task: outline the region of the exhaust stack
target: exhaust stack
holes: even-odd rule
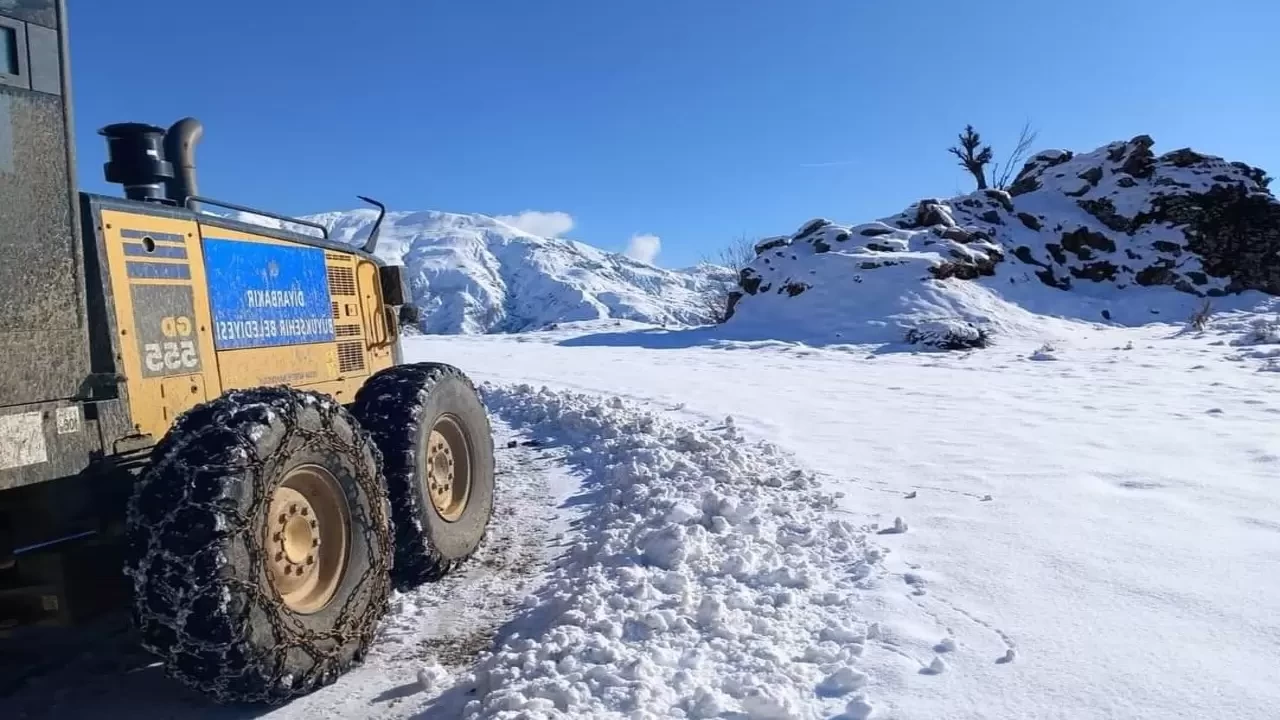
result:
[[[174,170],[173,176],[166,182],[168,198],[179,206],[183,206],[189,198],[199,195],[197,184],[195,160],[195,146],[202,140],[203,126],[196,118],[186,117],[170,126],[164,138],[163,147],[165,157],[172,163]],[[198,203],[191,203],[191,210],[199,212]]]
[[[165,160],[163,146],[165,132],[164,128],[142,123],[117,123],[100,128],[99,134],[106,137],[108,146],[108,161],[103,165],[106,182],[123,185],[127,199],[162,203],[167,199],[164,187],[174,176],[173,164]]]

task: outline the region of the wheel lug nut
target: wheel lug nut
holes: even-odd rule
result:
[[[318,522],[314,519],[310,521],[310,528],[314,528],[318,527]]]
[[[283,540],[281,532],[276,532],[273,536],[273,540],[278,542]]]
[[[283,513],[279,515],[279,522],[284,525],[287,521],[287,515]]]
[[[291,504],[289,508],[289,512],[292,516],[292,514],[297,514],[298,510],[298,508],[297,504]]]
[[[314,564],[315,561],[314,556],[309,555],[306,559],[306,564],[311,565],[309,564]]]
[[[277,552],[275,558],[277,562],[279,562],[284,560],[284,553],[282,552]]]
[[[309,515],[309,508],[308,508],[304,506],[301,510],[301,515],[305,516]]]

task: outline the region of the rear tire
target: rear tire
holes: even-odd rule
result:
[[[393,580],[398,588],[405,589],[439,579],[474,553],[484,537],[492,514],[494,487],[494,454],[492,432],[486,410],[472,382],[458,368],[442,363],[420,363],[391,367],[372,376],[357,393],[351,409],[373,437],[384,457],[384,473],[391,502],[396,547]]]
[[[379,474],[379,452],[348,412],[328,396],[280,387],[230,392],[183,415],[156,448],[150,467],[138,483],[128,510],[126,574],[134,581],[133,615],[144,646],[164,659],[169,675],[221,702],[282,702],[330,683],[363,658],[387,606],[392,545],[386,492]]]

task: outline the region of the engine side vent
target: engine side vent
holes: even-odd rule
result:
[[[327,275],[331,294],[338,295],[354,296],[357,295],[354,271],[351,267],[345,267],[327,266]]]
[[[350,262],[351,258],[348,256],[338,254],[330,253],[326,253],[326,260],[334,262],[343,263],[345,264]]]
[[[335,335],[338,337],[359,337],[361,334],[361,326],[358,324],[346,324],[344,325],[337,325],[335,328]]]
[[[340,312],[340,308],[339,303],[335,302],[331,302],[331,307],[332,319],[338,319],[341,317]]]
[[[338,355],[339,371],[345,373],[365,369],[363,343],[358,340],[356,341],[347,341],[339,343],[337,347]]]

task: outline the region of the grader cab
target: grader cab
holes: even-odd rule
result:
[[[400,271],[375,255],[382,213],[361,246],[330,240],[322,226],[198,195],[195,152],[204,128],[190,117],[167,128],[126,122],[101,129],[108,149],[105,178],[123,188],[122,198],[77,192],[65,0],[0,1],[0,633],[16,638],[40,625],[74,625],[115,607],[128,608],[141,642],[164,661],[171,675],[219,700],[279,702],[333,681],[367,652],[393,584],[407,587],[437,578],[475,551],[491,517],[494,478],[492,434],[479,394],[461,370],[439,363],[402,363],[400,323],[414,316]],[[286,230],[243,221],[245,214],[276,219]]]

